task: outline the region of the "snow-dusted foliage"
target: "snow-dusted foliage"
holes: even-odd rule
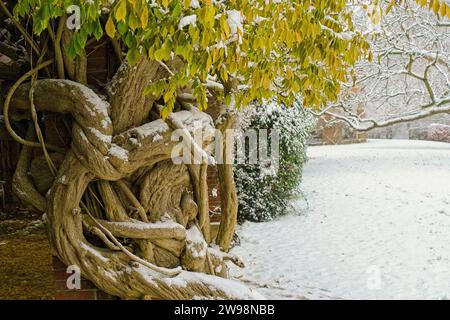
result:
[[[259,106],[244,112],[240,120],[240,125],[243,130],[257,129],[279,130],[279,167],[277,171],[270,170],[260,161],[256,164],[237,164],[235,170],[235,180],[238,192],[239,204],[239,220],[264,221],[270,220],[287,212],[289,208],[289,199],[297,192],[301,178],[303,165],[306,161],[306,141],[313,127],[314,120],[299,104],[289,108],[272,103],[268,106]]]

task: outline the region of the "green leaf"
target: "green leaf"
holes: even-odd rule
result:
[[[127,0],[120,0],[116,10],[115,13],[115,17],[117,21],[124,21],[127,14]]]
[[[128,62],[132,65],[136,64],[140,56],[138,49],[134,48],[130,48],[132,49],[128,50],[126,57]]]

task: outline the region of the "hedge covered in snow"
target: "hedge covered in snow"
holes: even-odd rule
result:
[[[235,180],[238,192],[239,204],[239,220],[262,221],[267,221],[289,212],[289,201],[294,195],[298,194],[298,190],[301,179],[303,166],[307,159],[306,154],[306,143],[314,124],[314,120],[307,111],[299,105],[288,107],[280,106],[272,102],[267,106],[261,106],[241,113],[240,126],[244,132],[249,129],[268,129],[268,137],[271,137],[271,130],[278,130],[279,136],[279,160],[278,171],[259,161],[255,164],[237,164],[235,168]],[[270,140],[267,150],[271,150]],[[248,150],[248,143],[245,148]]]

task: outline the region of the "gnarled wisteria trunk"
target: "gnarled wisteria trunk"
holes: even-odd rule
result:
[[[52,250],[66,265],[78,265],[82,274],[102,290],[123,298],[147,299],[238,298],[262,298],[259,294],[239,283],[228,279],[226,260],[242,266],[238,258],[227,253],[236,223],[237,203],[231,165],[222,165],[218,168],[222,191],[223,215],[216,242],[219,246],[212,245],[209,227],[208,194],[206,183],[206,164],[173,164],[171,157],[172,150],[179,141],[172,141],[173,130],[180,129],[192,136],[195,130],[203,130],[202,147],[212,140],[212,129],[216,128],[211,117],[192,106],[176,109],[166,121],[160,118],[156,100],[150,95],[145,96],[141,93],[150,82],[162,77],[167,70],[157,62],[143,58],[133,67],[124,62],[106,89],[108,96],[103,97],[79,82],[57,79],[46,79],[20,85],[13,94],[10,103],[10,110],[28,110],[32,104],[39,111],[71,115],[71,144],[68,150],[50,150],[48,157],[33,158],[32,147],[24,145],[14,180],[15,193],[23,200],[45,213]],[[45,161],[54,166],[54,175],[46,168]],[[28,139],[32,139],[34,129],[30,126]],[[31,177],[27,174],[31,167],[42,170],[32,170]]]

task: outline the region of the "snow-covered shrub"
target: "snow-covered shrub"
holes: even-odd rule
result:
[[[259,106],[243,112],[240,121],[240,126],[243,131],[250,129],[268,129],[269,138],[271,130],[279,130],[279,166],[276,172],[267,169],[263,163],[251,164],[237,164],[235,168],[235,180],[238,192],[239,206],[239,220],[262,221],[270,220],[289,211],[289,200],[297,193],[301,178],[303,166],[307,159],[306,154],[306,141],[314,125],[314,119],[299,104],[289,108],[272,103],[267,106]],[[270,143],[267,150],[271,150]]]

